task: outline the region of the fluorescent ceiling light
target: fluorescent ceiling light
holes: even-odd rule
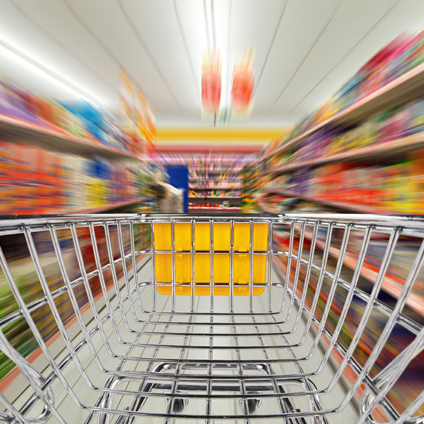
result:
[[[204,4],[205,22],[207,38],[208,49],[208,53],[215,50],[215,43],[213,25],[213,19],[212,12],[213,14],[212,1],[214,0],[204,0]]]
[[[51,70],[34,59],[2,40],[0,40],[0,56],[22,69],[29,72],[33,75],[49,84],[53,84],[61,91],[71,95],[77,98],[83,98],[88,101],[102,105],[105,103],[101,100],[79,87],[75,84]]]

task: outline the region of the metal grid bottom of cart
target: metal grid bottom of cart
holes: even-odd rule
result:
[[[16,350],[4,332],[0,332],[0,350],[15,363],[20,373],[20,396],[12,396],[8,390],[0,393],[1,405],[0,422],[43,423],[86,423],[205,422],[272,422],[303,423],[422,422],[416,412],[424,401],[424,393],[419,393],[400,409],[393,405],[390,394],[399,378],[424,347],[423,327],[403,313],[424,261],[423,222],[417,219],[394,217],[348,215],[221,216],[215,217],[176,215],[106,215],[102,216],[63,216],[44,218],[6,220],[0,223],[0,238],[10,236],[23,237],[44,294],[31,302],[26,301],[10,270],[7,252],[0,248],[0,265],[18,308],[0,320],[3,330],[25,320],[47,365],[40,370]],[[401,234],[421,240],[396,303],[392,308],[378,299],[392,257]],[[209,223],[211,231],[209,255],[211,274],[210,295],[195,296],[194,233],[197,222]],[[158,293],[160,283],[156,282],[154,231],[155,223],[171,223],[172,282],[170,296]],[[179,223],[191,223],[191,249],[183,253],[191,256],[190,296],[178,296],[175,275],[175,226]],[[250,227],[248,296],[234,296],[234,290],[241,285],[233,280],[234,225],[246,222]],[[371,238],[376,234],[388,236],[379,270],[370,293],[359,288],[358,283]],[[32,236],[41,232],[51,244],[63,278],[61,287],[50,288],[43,270],[43,258]],[[396,325],[413,335],[409,344],[376,374],[371,373]],[[375,312],[387,318],[372,351],[363,363],[355,359],[355,350],[364,334],[370,317]],[[37,310],[46,306],[54,319],[61,348],[58,355],[53,354],[52,345],[44,341],[34,316]],[[214,255],[230,254],[229,296],[215,296]],[[341,277],[347,245],[353,232],[361,234],[361,245],[350,281]],[[70,231],[80,276],[71,282],[59,234],[63,230]],[[363,306],[356,331],[347,345],[340,338],[354,298],[361,299]],[[231,225],[230,251],[214,251],[213,227],[217,222]],[[79,331],[72,335],[64,324],[56,303],[60,295],[69,298]],[[253,244],[255,222],[268,224],[267,251],[255,252]],[[260,284],[253,282],[253,255],[265,255],[267,263],[265,280]],[[333,234],[336,229],[342,233],[336,267],[333,272],[327,265]],[[135,235],[142,226],[149,226],[150,246],[136,251]],[[274,236],[281,228],[288,232],[288,250],[278,250],[272,243]],[[90,231],[92,258],[84,257],[80,237],[80,228]],[[84,288],[89,306],[86,316],[81,312],[75,292],[78,287]],[[330,310],[341,290],[344,294],[344,304],[335,317]],[[101,306],[94,296],[92,281],[97,278],[103,293]],[[113,227],[120,248],[114,253],[110,234]],[[325,241],[322,252],[318,255],[317,240],[323,233]],[[325,292],[326,301],[318,314],[320,297]],[[105,239],[96,239],[96,228],[101,228]],[[311,234],[310,246],[305,250],[305,234]],[[112,288],[106,286],[105,276],[111,274]],[[254,288],[264,288],[262,295],[253,296]],[[276,262],[283,263],[286,271],[282,276]],[[94,269],[86,266],[90,259],[95,263]],[[312,291],[312,275],[317,277]]]

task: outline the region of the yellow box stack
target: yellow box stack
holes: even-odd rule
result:
[[[215,295],[230,295],[231,239],[231,224],[227,222],[214,223],[212,243],[211,242],[211,225],[207,222],[194,223],[194,275],[195,295],[210,295],[211,274],[211,243],[213,254],[213,278]],[[190,223],[174,223],[174,231],[175,273],[174,278],[176,295],[191,295],[192,288],[186,284],[191,283],[192,268],[191,251],[192,231]],[[233,287],[233,295],[249,295],[250,271],[250,223],[234,223],[233,256],[233,284],[242,284],[247,287]],[[154,249],[162,253],[155,253],[156,282],[171,284],[173,271],[172,262],[172,230],[171,223],[154,223]],[[268,248],[268,223],[253,223],[253,240],[252,281],[254,285],[265,284],[265,279],[267,255],[263,254]],[[172,286],[158,286],[159,293],[166,295],[172,294]],[[253,287],[253,295],[260,295],[264,292],[264,287]]]

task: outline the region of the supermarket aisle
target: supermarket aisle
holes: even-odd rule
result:
[[[359,400],[366,385],[376,392],[382,389],[373,383],[405,358],[406,347],[416,340],[424,324],[424,61],[423,0],[172,0],[116,0],[70,1],[0,0],[0,220],[18,215],[19,224],[0,226],[0,247],[5,256],[0,269],[0,329],[16,351],[46,377],[51,370],[18,302],[20,293],[53,357],[66,358],[65,348],[48,305],[39,300],[52,288],[67,333],[79,350],[63,371],[74,390],[89,405],[95,405],[103,388],[113,383],[119,394],[103,398],[97,407],[131,408],[134,403],[151,412],[181,410],[171,421],[142,417],[132,420],[95,416],[93,422],[101,424],[127,424],[151,422],[187,424],[183,414],[267,414],[277,414],[333,407],[340,402],[368,362],[365,381],[341,414],[328,417],[328,423],[353,422],[358,418]],[[168,297],[144,283],[138,300],[123,284],[125,256],[135,249],[139,255],[148,250],[156,231],[144,214],[184,212],[200,217],[245,215],[240,220],[254,219],[254,213],[285,214],[272,233],[272,248],[276,253],[272,307],[284,302],[282,314],[269,315],[266,294],[253,298],[252,312],[247,297],[236,296],[234,317],[229,297],[216,296],[212,310],[209,297]],[[424,349],[406,361],[403,373],[372,413],[383,421],[395,421],[416,398],[424,394]],[[166,284],[199,281],[190,274],[189,247],[158,248]],[[16,367],[17,359],[0,347],[0,389],[21,408],[30,389],[20,396],[27,383]],[[57,379],[47,392],[66,421],[81,423],[92,418],[89,411],[76,407]],[[104,331],[94,326],[88,343],[77,344],[83,336],[74,312],[80,308],[89,327],[96,325],[86,288],[89,283],[104,321]],[[307,398],[300,392],[326,389],[353,340],[348,367],[329,393]],[[245,262],[244,274],[236,278],[227,268],[220,275],[244,285],[254,272]],[[58,227],[34,218],[26,228],[22,216],[40,214],[61,222]],[[151,261],[137,274],[140,281],[153,281]],[[53,217],[62,214],[96,215],[90,225],[71,217]],[[284,295],[280,281],[304,307],[301,312]],[[71,301],[63,281],[68,273],[77,300]],[[182,252],[178,279],[170,251]],[[368,304],[372,306],[361,334],[357,331]],[[240,263],[247,260],[247,242],[236,254]],[[184,168],[184,182],[173,179],[177,167]],[[315,317],[312,325],[304,316],[313,305]],[[28,414],[34,418],[43,412],[38,403]],[[424,400],[412,413],[424,417]],[[335,332],[331,354],[326,355],[331,332]],[[254,392],[263,393],[262,405],[255,404]],[[104,295],[111,296],[112,312],[105,307]],[[318,376],[313,375],[324,357],[327,361]],[[121,380],[110,377],[124,370],[129,374]],[[326,327],[315,332],[323,315]],[[139,392],[150,390],[150,396],[140,399]],[[239,403],[240,393],[252,397]],[[139,300],[150,312],[139,311]],[[162,366],[150,380],[144,377]],[[135,214],[121,219],[114,213]],[[318,268],[325,261],[325,278]],[[77,361],[87,373],[84,381]],[[58,251],[66,264],[58,265]],[[198,386],[189,385],[196,374]],[[117,278],[123,286],[116,294]],[[230,248],[217,253],[229,256]],[[207,254],[209,234],[202,255]],[[303,261],[295,257],[302,249]],[[32,238],[36,248],[27,247]]]

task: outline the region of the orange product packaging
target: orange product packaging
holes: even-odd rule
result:
[[[379,204],[384,208],[389,208],[395,210],[400,210],[400,207],[398,199],[397,183],[398,171],[397,167],[392,166],[385,167],[384,180],[382,184],[383,186],[383,196]]]
[[[365,204],[368,203],[368,179],[369,171],[367,167],[358,167],[350,171],[350,182],[349,201],[361,204]]]
[[[39,166],[39,157],[43,152],[42,150],[31,146],[24,145],[22,144],[20,148],[21,159],[24,167],[25,181],[25,207],[28,212],[34,213],[38,213],[40,208],[39,197],[39,190],[41,183],[37,177]]]
[[[412,156],[407,169],[410,181],[411,201],[413,204],[413,208],[418,212],[424,212],[424,151],[420,151],[410,155]]]
[[[14,187],[15,205],[15,209],[12,213],[26,213],[27,209],[26,185],[27,179],[26,173],[27,167],[23,158],[23,152],[25,145],[17,143],[12,147],[13,151],[13,160],[11,176],[11,183]]]
[[[328,197],[334,199],[340,199],[345,197],[346,183],[346,176],[345,171],[349,169],[349,166],[345,164],[332,164],[325,166],[325,171],[328,177],[327,180],[329,194]]]
[[[4,214],[11,213],[14,209],[15,196],[14,195],[14,186],[12,183],[13,179],[12,176],[13,164],[14,162],[12,145],[4,142],[0,142],[0,213]]]

